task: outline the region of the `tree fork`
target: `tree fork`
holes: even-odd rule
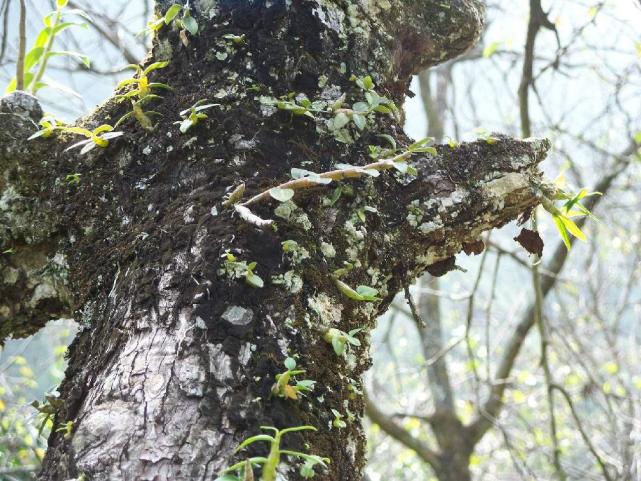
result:
[[[169,61],[168,67],[150,73],[151,80],[173,86],[152,108],[162,114],[151,133],[132,120],[122,125],[123,136],[82,156],[65,150],[74,140],[67,133],[27,142],[41,113],[32,98],[18,92],[2,105],[28,103],[29,108],[3,107],[0,148],[2,241],[0,304],[3,337],[31,335],[50,318],[73,315],[82,328],[69,350],[69,366],[59,392],[64,402],[55,423],[73,422],[72,433],[52,432],[40,479],[59,481],[84,476],[92,480],[166,479],[179,480],[208,479],[245,457],[267,455],[267,447],[256,444],[235,456],[235,446],[265,425],[281,428],[312,424],[319,432],[292,433],[285,441],[285,448],[331,458],[329,470],[317,472],[317,480],[361,480],[366,446],[360,421],[363,410],[361,377],[369,364],[367,332],[400,289],[427,268],[446,271],[464,245],[476,242],[483,231],[501,226],[537,205],[545,185],[537,166],[549,149],[548,141],[504,138],[436,148],[438,153],[413,155],[416,177],[385,169],[378,177],[354,178],[326,188],[301,190],[292,202],[260,202],[250,206],[259,217],[274,219],[276,228],[258,228],[224,203],[235,186],[245,183],[249,198],[287,181],[291,168],[330,173],[338,163],[369,165],[368,145],[384,146],[380,134],[394,137],[401,150],[411,143],[392,114],[371,112],[363,129],[348,124],[348,143],[337,142],[327,115],[293,116],[260,100],[302,93],[313,102],[357,104],[367,93],[349,78],[372,75],[378,93],[400,104],[408,87],[410,74],[465,51],[475,42],[482,25],[482,4],[471,0],[449,2],[392,0],[362,6],[342,1],[190,1],[200,32],[194,37],[167,26],[159,31],[149,61]],[[286,357],[291,355],[317,387],[298,402],[273,396],[272,387]],[[203,99],[222,104],[183,136],[174,124],[179,112]],[[128,112],[128,104],[111,99],[78,124],[89,129],[116,121]],[[330,328],[346,332],[358,328],[361,344],[338,356],[323,336]],[[46,283],[50,302],[24,303],[10,283],[16,275],[34,290]],[[347,297],[335,284],[337,276],[347,287],[366,286],[376,290],[378,300],[366,302]],[[252,272],[264,281],[262,289],[246,284],[249,264],[257,262]],[[284,459],[281,468],[292,481],[301,478],[291,460]],[[348,421],[345,428],[333,427],[333,408]],[[158,2],[159,14],[174,2]]]

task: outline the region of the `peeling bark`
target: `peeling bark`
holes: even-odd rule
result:
[[[483,232],[503,225],[537,204],[544,185],[537,167],[550,145],[542,140],[480,141],[455,147],[439,146],[436,155],[414,155],[417,177],[391,171],[298,192],[294,199],[251,205],[252,215],[275,220],[275,228],[248,221],[249,213],[226,206],[227,195],[244,183],[250,197],[287,180],[291,167],[325,173],[338,163],[368,165],[368,144],[382,145],[378,134],[393,135],[401,147],[410,144],[393,115],[373,115],[362,132],[350,126],[353,143],[339,143],[320,118],[295,117],[260,101],[260,97],[305,94],[310,99],[334,102],[344,95],[348,105],[363,100],[364,92],[348,77],[372,74],[379,93],[401,102],[409,83],[409,73],[462,52],[474,42],[483,20],[478,2],[359,2],[317,0],[292,2],[191,1],[202,32],[184,47],[178,33],[167,26],[154,41],[153,60],[169,60],[169,67],[153,72],[153,80],[175,87],[152,107],[163,114],[152,133],[131,121],[123,126],[126,135],[79,158],[63,150],[74,139],[60,137],[23,142],[36,127],[27,122],[20,140],[6,140],[0,167],[6,172],[18,171],[28,158],[32,178],[0,185],[4,196],[12,184],[20,191],[32,224],[10,223],[2,242],[24,241],[16,247],[41,246],[47,259],[60,254],[69,265],[65,281],[57,283],[64,308],[30,315],[38,320],[25,330],[25,322],[7,317],[1,334],[22,335],[42,324],[44,318],[73,309],[82,330],[70,348],[69,367],[60,388],[64,403],[56,422],[73,421],[73,433],[52,432],[40,479],[64,481],[84,474],[89,480],[172,480],[214,479],[218,472],[243,457],[233,456],[238,442],[258,432],[258,426],[314,425],[319,431],[286,438],[287,447],[329,457],[333,461],[316,479],[349,481],[362,479],[365,444],[361,423],[361,377],[369,364],[367,333],[398,290],[434,264],[454,256]],[[284,370],[285,357],[298,356],[298,365],[317,383],[313,392],[298,402],[270,395],[275,375]],[[182,136],[174,125],[178,112],[204,98],[222,105],[207,111],[208,119]],[[328,329],[363,329],[360,346],[339,357],[322,337]],[[335,284],[336,270],[350,266],[339,279],[349,286],[366,285],[378,290],[380,300],[362,303],[346,297]],[[109,100],[81,124],[89,127],[115,121],[128,111],[127,104]],[[224,265],[225,252],[232,252],[238,262],[258,262],[254,270],[265,281],[265,288],[250,287],[242,270]],[[27,234],[16,235],[17,225],[37,225],[38,219],[48,219],[47,229],[30,245]],[[333,408],[349,419],[347,428],[332,427]],[[280,465],[288,480],[301,479],[290,460]],[[244,35],[242,43],[226,44],[223,34]],[[79,186],[64,181],[67,173],[81,173]],[[266,455],[265,446],[248,449],[248,455]],[[284,240],[296,241],[295,249],[283,252]]]

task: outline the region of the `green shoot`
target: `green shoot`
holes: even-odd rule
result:
[[[57,412],[63,406],[63,401],[58,397],[48,393],[45,397],[45,402],[41,404],[40,402],[36,400],[31,403],[31,406],[35,408],[38,412],[39,421],[40,421],[38,429],[38,436],[40,436],[45,427],[53,425],[53,419]]]
[[[264,282],[261,277],[254,273],[257,263],[255,262],[248,263],[244,261],[238,261],[234,255],[227,250],[222,256],[224,259],[222,269],[219,270],[219,275],[225,275],[232,279],[237,279],[244,278],[247,284],[255,288],[260,288],[264,287]]]
[[[193,127],[197,125],[200,121],[209,118],[203,111],[219,105],[221,104],[206,104],[207,100],[202,99],[187,109],[180,112],[180,116],[184,119],[181,121],[174,122],[180,125],[179,129],[182,134],[186,133]]]
[[[46,116],[41,119],[39,123],[42,129],[30,136],[28,140],[31,140],[39,137],[48,138],[57,130],[62,130],[65,126],[64,122],[58,120],[53,117]]]
[[[63,439],[70,439],[73,431],[74,423],[73,421],[68,421],[64,423],[61,426],[56,429],[56,432],[60,432],[64,433],[63,437],[65,438]]]
[[[295,359],[288,357],[285,362],[286,371],[275,376],[276,383],[272,386],[272,394],[279,397],[287,399],[297,400],[306,393],[311,391],[314,387],[315,381],[306,379],[299,381],[295,379],[295,376],[305,373],[305,370],[296,370],[296,363]],[[290,380],[296,383],[294,385],[290,384]]]
[[[371,302],[380,300],[378,296],[378,290],[366,285],[359,285],[355,290],[345,283],[336,278],[333,279],[335,283],[341,293],[350,299],[362,302]]]
[[[587,189],[582,189],[575,195],[570,194],[560,189],[558,189],[554,200],[565,200],[565,203],[559,208],[549,199],[543,197],[542,205],[552,216],[553,221],[567,249],[571,249],[570,234],[582,241],[587,241],[587,237],[571,218],[581,216],[594,217],[590,211],[581,204],[581,200],[588,197],[602,194],[598,192],[589,193]]]
[[[341,418],[345,417],[338,411],[334,409],[331,409],[331,411],[334,416],[334,418],[332,422],[332,426],[339,429],[347,427],[347,423]]]
[[[81,180],[81,175],[83,174],[77,173],[72,173],[74,174],[70,174],[66,175],[65,179],[69,186],[76,186],[80,184]]]
[[[64,15],[73,15],[88,18],[87,14],[83,11],[78,9],[72,9],[66,10],[68,0],[56,0],[56,10],[44,16],[43,20],[44,26],[36,38],[35,44],[25,55],[20,70],[23,75],[22,81],[18,82],[16,77],[12,79],[6,89],[6,94],[15,91],[19,83],[24,86],[24,90],[34,95],[41,89],[50,85],[43,80],[50,58],[59,56],[70,57],[77,59],[87,67],[91,65],[88,57],[79,53],[70,51],[57,51],[53,49],[57,36],[69,28],[77,26],[87,29],[87,24],[65,20]]]
[[[188,32],[193,36],[197,35],[199,29],[198,24],[191,14],[191,11],[188,5],[184,6],[178,4],[174,4],[170,7],[169,7],[163,16],[148,23],[146,32],[156,33],[167,25],[171,25],[180,31],[180,36],[184,44],[186,35],[185,31]]]
[[[363,328],[359,328],[351,330],[347,333],[338,329],[330,328],[324,334],[324,340],[332,345],[335,352],[338,356],[345,356],[350,345],[358,347],[361,345],[360,340],[355,337],[356,334],[363,330]]]
[[[81,155],[87,153],[97,147],[106,148],[109,144],[109,140],[122,136],[124,132],[114,132],[114,127],[110,125],[104,124],[92,130],[80,127],[68,127],[47,121],[43,129],[30,136],[28,140],[32,140],[39,137],[48,138],[55,131],[65,133],[82,135],[88,138],[76,143],[64,150],[68,151],[82,146]]]
[[[283,436],[288,433],[304,431],[318,431],[314,426],[299,426],[280,430],[270,426],[261,426],[262,431],[272,431],[275,435],[260,434],[246,439],[237,447],[236,452],[258,442],[265,442],[269,444],[270,450],[267,457],[253,457],[240,462],[224,470],[216,481],[238,481],[250,479],[247,475],[249,468],[255,466],[262,466],[261,473],[261,481],[275,481],[277,477],[277,472],[282,455],[301,460],[305,463],[300,469],[301,476],[306,479],[314,477],[315,473],[314,468],[318,466],[325,467],[330,463],[329,459],[296,451],[281,449],[280,445]]]
[[[160,98],[162,97],[153,94],[149,94],[137,101],[132,100],[132,111],[125,113],[116,123],[114,128],[116,128],[132,117],[136,119],[143,129],[151,132],[155,130],[155,127],[150,117],[151,116],[162,116],[161,113],[154,111],[143,111],[142,105],[150,100]]]
[[[151,95],[155,95],[155,99],[160,96],[153,94],[154,89],[174,90],[167,84],[155,82],[149,82],[148,75],[155,70],[166,68],[169,62],[155,62],[144,69],[138,65],[130,64],[123,68],[131,68],[136,70],[136,76],[132,78],[123,80],[118,83],[117,90],[129,86],[135,87],[124,94],[115,96],[118,99],[125,99],[136,98],[140,100],[145,100]]]

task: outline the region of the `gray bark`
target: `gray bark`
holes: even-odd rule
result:
[[[375,134],[393,134],[401,146],[409,143],[396,120],[388,115],[373,116],[362,136],[347,144],[339,143],[310,120],[264,109],[255,91],[277,97],[292,92],[332,100],[345,94],[349,105],[364,96],[348,77],[372,74],[379,92],[401,102],[411,73],[465,51],[476,39],[482,22],[481,8],[476,1],[452,2],[448,9],[439,2],[242,2],[203,0],[191,3],[202,31],[185,47],[178,33],[168,27],[160,31],[149,60],[170,60],[168,68],[154,72],[153,80],[170,84],[176,89],[153,107],[164,115],[152,133],[131,122],[124,125],[125,136],[82,157],[64,150],[74,139],[64,136],[25,142],[36,129],[37,107],[31,106],[29,116],[8,112],[11,128],[1,127],[0,169],[2,175],[0,212],[5,227],[0,233],[0,243],[16,252],[0,257],[0,311],[3,337],[28,335],[51,318],[72,313],[83,328],[70,349],[69,366],[60,390],[64,403],[55,422],[73,421],[73,433],[52,432],[40,480],[64,480],[83,476],[92,480],[207,480],[247,454],[233,455],[236,445],[265,425],[283,427],[310,424],[319,431],[289,436],[285,446],[332,458],[331,465],[317,479],[361,480],[365,445],[360,419],[363,409],[359,382],[369,363],[367,334],[397,291],[427,269],[444,273],[465,245],[476,241],[482,232],[503,225],[537,204],[545,186],[537,167],[549,148],[547,141],[500,138],[492,145],[483,140],[458,147],[440,146],[436,155],[415,155],[416,179],[386,171],[378,177],[343,181],[345,192],[334,204],[328,201],[332,186],[305,190],[284,206],[271,201],[251,207],[255,215],[276,220],[277,230],[256,227],[224,205],[227,192],[244,181],[251,196],[285,181],[292,166],[323,173],[339,162],[366,165],[368,144],[379,143]],[[296,354],[306,377],[317,382],[314,392],[298,402],[270,395],[275,374],[283,371],[283,359]],[[182,137],[174,124],[178,112],[198,100],[214,98],[223,106],[208,111],[209,119]],[[266,281],[260,290],[225,272],[222,256],[228,249],[241,261],[257,261],[256,273]],[[377,288],[381,300],[361,303],[343,296],[331,276],[348,261],[353,267],[341,280],[351,286],[362,284]],[[322,336],[330,327],[346,331],[363,327],[361,347],[352,347],[349,357],[337,356]],[[110,100],[80,124],[91,127],[114,121],[127,111],[127,105]],[[45,284],[49,302],[29,302],[16,294],[15,277],[35,292]],[[234,47],[222,61],[214,52],[227,48],[220,38],[227,33],[246,36],[242,47]],[[332,409],[355,416],[344,429],[332,428]],[[288,479],[299,479],[292,460],[283,459],[281,469]],[[300,247],[295,255],[282,252],[284,240],[295,240]],[[78,187],[64,181],[68,173],[81,173]],[[265,448],[253,447],[249,455],[266,455]]]

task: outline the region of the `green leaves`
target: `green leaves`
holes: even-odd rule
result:
[[[67,133],[85,136],[88,139],[73,144],[64,151],[68,151],[79,147],[83,147],[80,153],[81,155],[87,153],[97,147],[106,148],[109,144],[109,140],[122,136],[124,132],[115,132],[112,125],[104,124],[92,130],[80,127],[69,127],[57,121],[51,117],[44,117],[40,123],[43,128],[28,138],[29,141],[41,137],[48,138],[55,132]]]
[[[153,93],[154,89],[174,90],[167,84],[155,82],[149,82],[148,75],[153,71],[165,68],[170,64],[164,60],[163,62],[155,62],[146,67],[144,70],[139,65],[133,64],[127,65],[122,69],[132,69],[136,70],[136,77],[120,81],[117,85],[117,90],[135,84],[135,88],[124,93],[116,96],[117,99],[137,98],[142,101],[159,98],[161,97]]]
[[[260,288],[264,287],[264,281],[257,275],[253,272],[258,263],[253,262],[247,265],[247,271],[245,275],[246,282],[251,286],[256,288]]]
[[[174,20],[181,11],[183,7],[179,4],[173,4],[165,13],[164,17],[163,18],[165,24],[168,25]]]
[[[275,481],[277,476],[277,471],[280,464],[280,460],[283,455],[303,460],[305,463],[301,470],[301,475],[306,478],[310,478],[314,476],[314,467],[318,465],[326,467],[330,460],[319,456],[296,451],[281,449],[280,446],[282,437],[286,434],[294,432],[307,431],[317,431],[316,427],[304,425],[280,430],[271,426],[261,426],[260,430],[267,430],[273,432],[273,436],[262,434],[250,437],[243,441],[236,450],[236,452],[257,442],[265,442],[269,444],[269,454],[267,458],[261,457],[254,457],[238,463],[224,470],[216,481],[240,481],[241,471],[245,474],[243,477],[244,481],[249,481],[253,478],[253,474],[248,478],[249,467],[262,464],[261,481]],[[231,475],[232,472],[237,472],[236,476]]]
[[[208,118],[207,114],[203,113],[203,111],[221,105],[219,104],[207,104],[205,99],[201,99],[189,108],[180,112],[180,116],[184,119],[174,123],[180,125],[179,129],[182,134],[186,133],[193,127],[199,124],[201,120],[204,120]]]
[[[332,426],[340,429],[343,428],[347,427],[347,423],[342,419],[343,415],[335,409],[331,409],[331,411],[334,416],[334,418],[332,422]]]
[[[375,85],[370,75],[364,77],[360,77],[352,76],[351,80],[355,82],[357,86],[364,90],[369,91],[373,90],[375,86]]]
[[[596,195],[602,195],[598,192],[588,192],[587,189],[581,189],[577,194],[573,195],[567,193],[560,189],[556,193],[556,200],[567,200],[561,208],[557,208],[552,201],[543,198],[542,205],[552,216],[553,221],[567,249],[571,249],[570,234],[582,241],[587,241],[587,237],[570,217],[585,216],[593,217],[590,211],[582,205],[580,201],[585,198]]]
[[[276,187],[269,190],[269,193],[271,197],[280,202],[286,202],[290,200],[294,197],[295,191],[292,189],[282,188]]]
[[[294,370],[296,367],[296,362],[294,358],[288,357],[285,361],[284,363],[285,367],[289,370]]]
[[[183,16],[182,20],[182,24],[185,30],[186,30],[193,36],[197,35],[199,29],[197,21],[189,14],[187,14]]]
[[[193,36],[197,35],[199,29],[198,24],[191,14],[191,9],[187,6],[183,6],[179,4],[174,4],[169,7],[163,16],[154,20],[149,22],[145,31],[154,33],[159,31],[163,26],[172,25],[181,31],[181,40],[186,30]],[[182,15],[180,18],[179,15],[182,11]]]
[[[299,179],[303,178],[317,184],[322,185],[326,185],[331,183],[332,179],[320,176],[320,174],[305,169],[297,168],[291,168],[291,175],[292,179]]]
[[[371,287],[364,285],[359,285],[355,290],[345,283],[336,278],[335,277],[334,281],[336,285],[342,294],[349,298],[357,301],[366,302],[377,301],[381,299],[377,297],[378,291]]]
[[[427,137],[416,142],[407,147],[407,152],[412,153],[428,153],[432,155],[437,155],[437,149],[430,144],[434,144],[434,138],[430,137]]]
[[[85,55],[71,51],[54,51],[53,46],[58,35],[69,28],[77,26],[83,28],[87,28],[87,23],[71,22],[63,22],[64,15],[76,15],[88,18],[87,14],[83,11],[78,9],[65,10],[68,0],[56,0],[56,10],[47,14],[43,18],[44,27],[37,36],[34,45],[25,55],[23,66],[24,75],[22,82],[25,90],[35,95],[41,89],[48,86],[55,86],[55,82],[44,80],[49,60],[53,57],[70,57],[76,59],[88,68],[90,64],[89,58]],[[16,90],[18,84],[17,79],[13,78],[6,88],[6,94]]]
[[[334,351],[339,356],[344,356],[347,352],[349,345],[358,347],[362,344],[360,342],[355,336],[356,334],[363,330],[363,328],[354,329],[348,332],[345,332],[335,328],[331,328],[326,331],[323,338],[326,342],[331,343]]]
[[[286,399],[297,400],[306,393],[314,389],[315,381],[308,379],[301,380],[299,381],[295,379],[295,376],[305,373],[305,370],[296,370],[296,362],[294,358],[288,357],[284,363],[287,370],[282,373],[276,374],[275,378],[276,382],[272,387],[271,391],[273,395]],[[294,381],[296,384],[290,384],[290,381]]]
[[[254,273],[257,263],[255,262],[248,263],[244,261],[239,261],[231,252],[227,251],[220,257],[224,257],[223,268],[218,271],[219,275],[225,275],[232,279],[239,279],[244,278],[247,284],[255,288],[260,288],[264,287],[264,282],[261,277]]]
[[[499,41],[495,41],[486,45],[484,49],[483,50],[483,58],[488,58],[492,56],[498,49],[501,45],[503,43]]]

